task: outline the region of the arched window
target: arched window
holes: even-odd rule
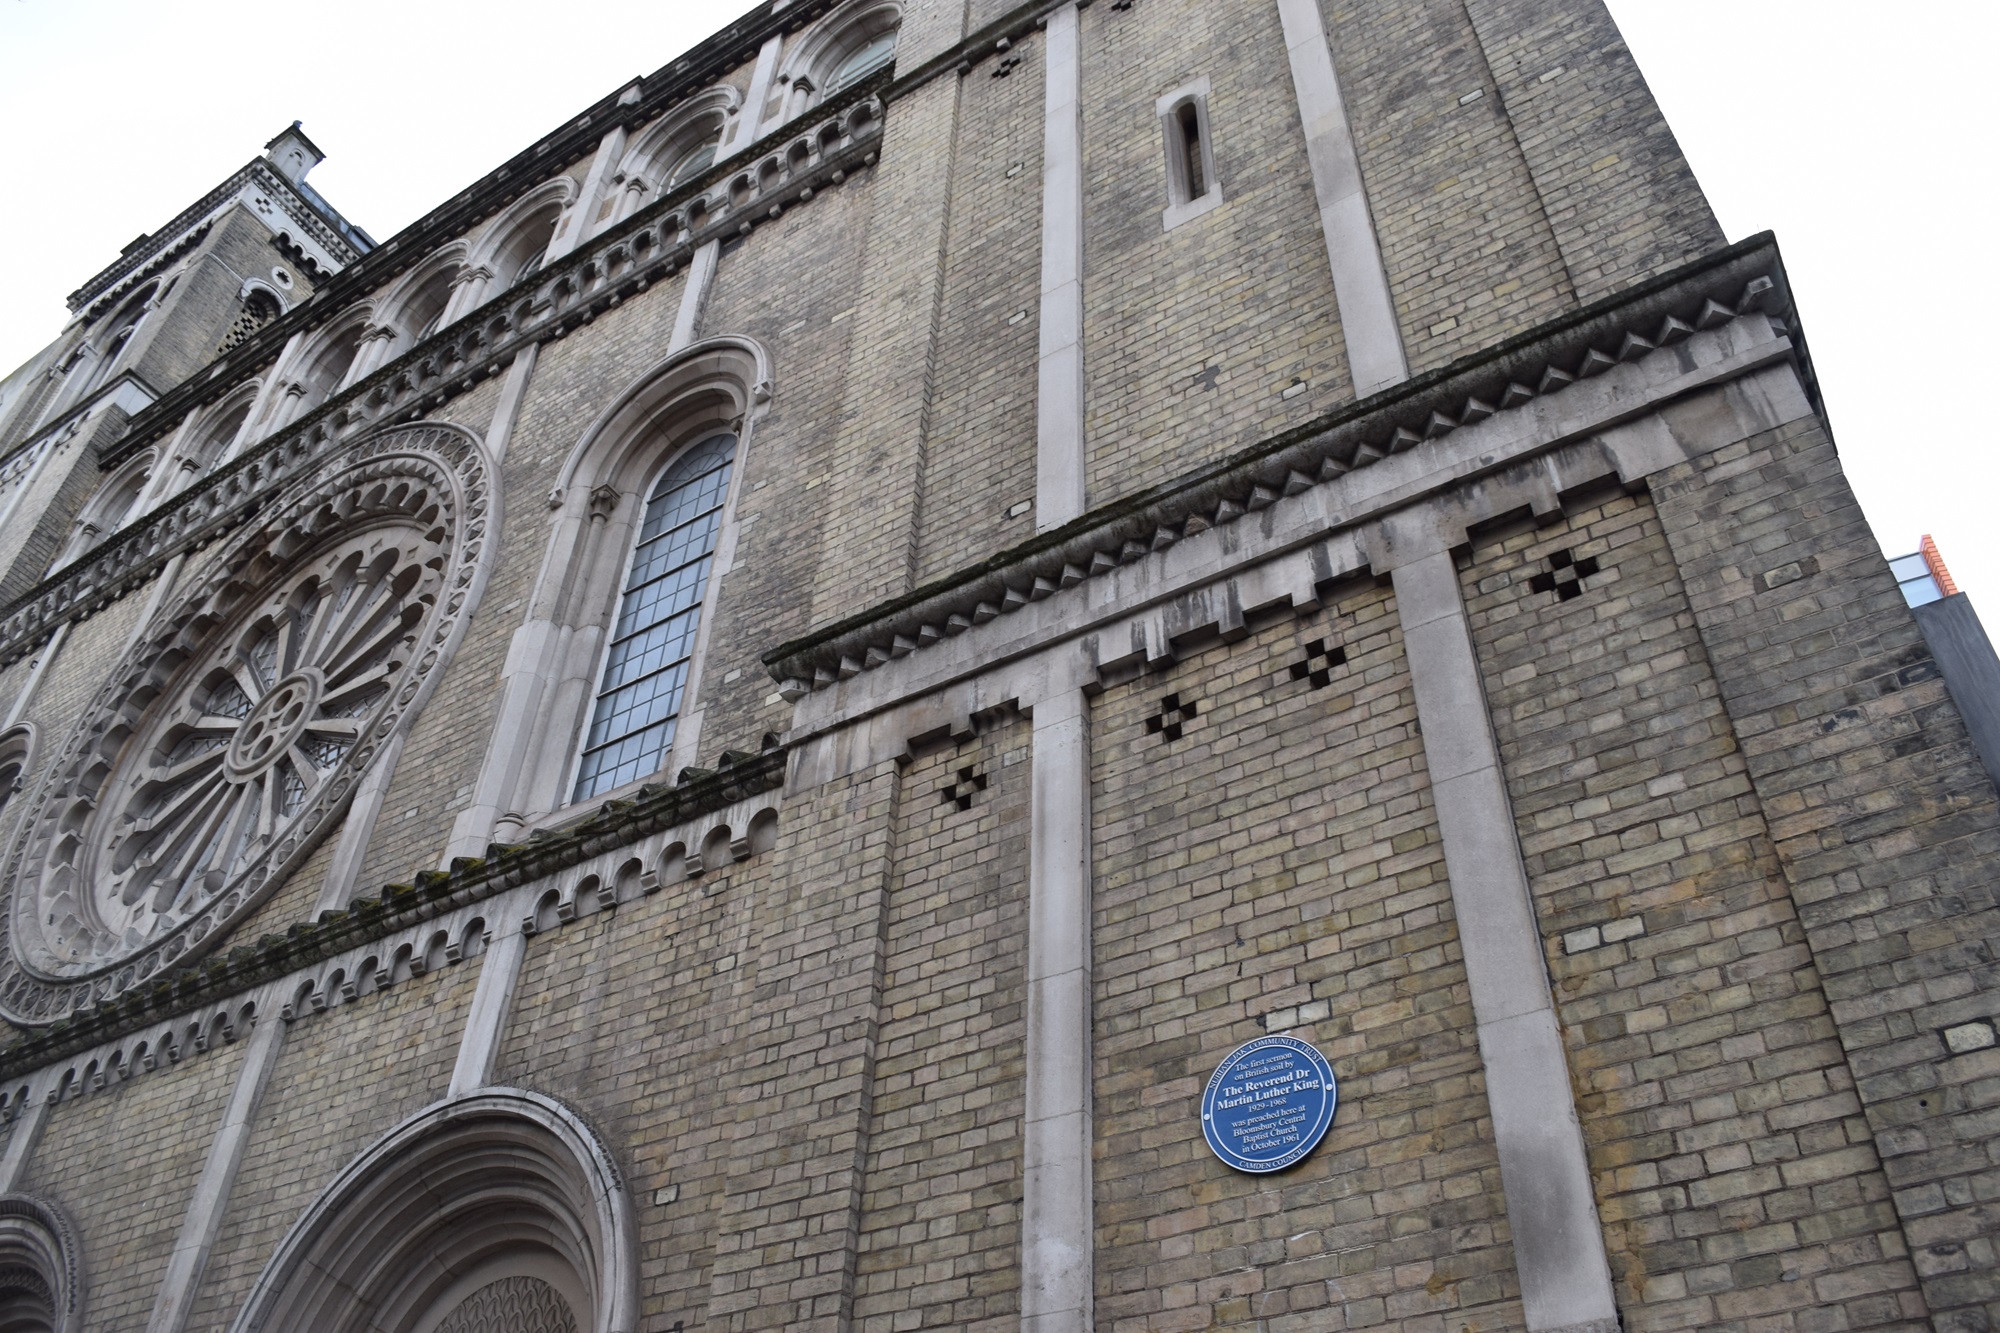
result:
[[[309,411],[327,400],[341,388],[360,351],[362,337],[367,328],[366,321],[357,319],[324,339],[318,349],[307,358],[299,378],[304,393],[297,413]]]
[[[77,1281],[79,1253],[70,1225],[53,1203],[27,1195],[0,1195],[0,1331],[7,1333],[68,1333],[81,1327],[81,1283]]]
[[[673,460],[649,495],[613,625],[588,730],[585,736],[572,798],[580,801],[658,770],[669,753],[690,667],[706,584],[728,489],[737,442],[733,432],[711,434]]]
[[[430,1107],[407,1120],[340,1173],[281,1242],[232,1324],[233,1333],[272,1333],[276,1330],[407,1330],[411,1333],[624,1333],[639,1326],[636,1243],[629,1195],[597,1134],[561,1103],[531,1092],[493,1088]]]
[[[870,35],[863,44],[839,61],[826,77],[823,95],[830,97],[844,88],[860,81],[887,63],[893,57],[897,38],[897,29],[892,28]]]
[[[670,190],[698,175],[714,163],[720,137],[710,140],[687,153],[671,166],[666,177],[664,189]]]
[[[821,20],[801,38],[788,58],[779,82],[791,85],[782,110],[786,119],[800,114],[818,101],[832,97],[875,74],[894,59],[901,18],[900,0],[851,0]]]
[[[453,292],[453,284],[460,271],[455,265],[441,268],[425,280],[408,299],[403,312],[403,324],[411,333],[411,344],[424,342],[442,326]]]

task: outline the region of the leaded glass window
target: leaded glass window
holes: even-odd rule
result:
[[[659,770],[670,751],[687,679],[704,594],[730,478],[737,438],[727,433],[710,436],[682,454],[664,473],[649,496],[621,597],[580,762],[573,799],[582,800]]]
[[[827,78],[824,95],[830,97],[842,89],[858,82],[886,64],[893,57],[898,35],[897,29],[891,28],[869,38],[864,45],[844,58]]]

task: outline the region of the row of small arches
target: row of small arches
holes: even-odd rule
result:
[[[435,929],[425,936],[402,942],[390,951],[367,955],[356,964],[336,966],[322,977],[309,977],[296,986],[279,1017],[287,1022],[389,989],[411,979],[480,955],[486,948],[488,933],[485,918],[475,916],[455,930]]]
[[[667,842],[650,866],[640,855],[627,858],[611,876],[587,873],[568,886],[552,887],[541,894],[522,921],[523,934],[537,934],[678,883],[701,879],[774,848],[777,838],[777,810],[767,807],[756,812],[739,830],[724,822],[709,829],[698,841],[678,840]]]
[[[255,1001],[244,1001],[239,1005],[225,1006],[197,1019],[169,1024],[128,1046],[120,1046],[107,1055],[75,1063],[63,1071],[47,1094],[48,1101],[59,1102],[101,1091],[139,1075],[235,1040],[250,1029],[257,1017]],[[13,1089],[0,1092],[0,1120],[12,1120],[30,1102],[31,1086],[25,1082]]]

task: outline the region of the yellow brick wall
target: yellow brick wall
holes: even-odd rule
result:
[[[1084,164],[1084,340],[1088,503],[1097,506],[1158,483],[1352,398],[1332,284],[1275,4],[1228,6],[1193,0],[1143,0],[1130,9],[1095,4],[1082,14],[1082,109]],[[1226,202],[1168,232],[1160,220],[1167,201],[1165,152],[1155,99],[1204,74],[1212,83],[1209,107],[1216,170]]]
[[[1565,522],[1482,545],[1462,578],[1577,1087],[1621,1310],[1629,1330],[1730,1326],[1754,1319],[1764,1329],[1815,1329],[1837,1312],[1853,1328],[1922,1313],[1882,1169],[1798,917],[1659,521],[1647,499],[1616,496],[1572,508]],[[1559,551],[1600,562],[1569,599],[1528,586]]]
[[[185,1055],[182,1061],[52,1108],[21,1189],[58,1203],[72,1225],[82,1250],[84,1330],[118,1333],[144,1326],[181,1225],[181,1220],[242,1065],[243,1035],[236,1042]]]
[[[205,1274],[190,1309],[189,1328],[226,1328],[285,1233],[342,1168],[406,1117],[444,1096],[479,968],[476,962],[448,967],[291,1023],[256,1113]]]
[[[1190,655],[1171,670],[1107,690],[1092,709],[1095,930],[1097,1320],[1100,1328],[1189,1330],[1212,1327],[1503,1329],[1522,1326],[1481,1066],[1400,631],[1389,593],[1369,587],[1315,615]],[[1253,1177],[1224,1168],[1202,1140],[1198,1107],[1206,1078],[1235,1045],[1280,1030],[1318,1044],[1338,1071],[1341,1104],[1326,1139],[1307,1160],[1280,1175]],[[1347,653],[1322,689],[1290,674],[1314,640]],[[1197,711],[1176,742],[1146,728],[1169,694]]]
[[[1029,727],[1016,715],[962,744],[948,746],[913,761],[901,776],[895,874],[890,895],[854,1301],[855,1325],[870,1332],[933,1327],[998,1331],[1018,1328],[1029,761]]]

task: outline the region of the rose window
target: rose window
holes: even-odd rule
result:
[[[348,539],[294,572],[180,672],[165,707],[157,706],[125,752],[124,772],[104,796],[108,813],[81,881],[91,892],[56,894],[43,923],[58,961],[88,964],[141,946],[211,901],[265,855],[340,767],[388,698],[434,595],[437,561],[423,562],[414,532],[390,529]]]

